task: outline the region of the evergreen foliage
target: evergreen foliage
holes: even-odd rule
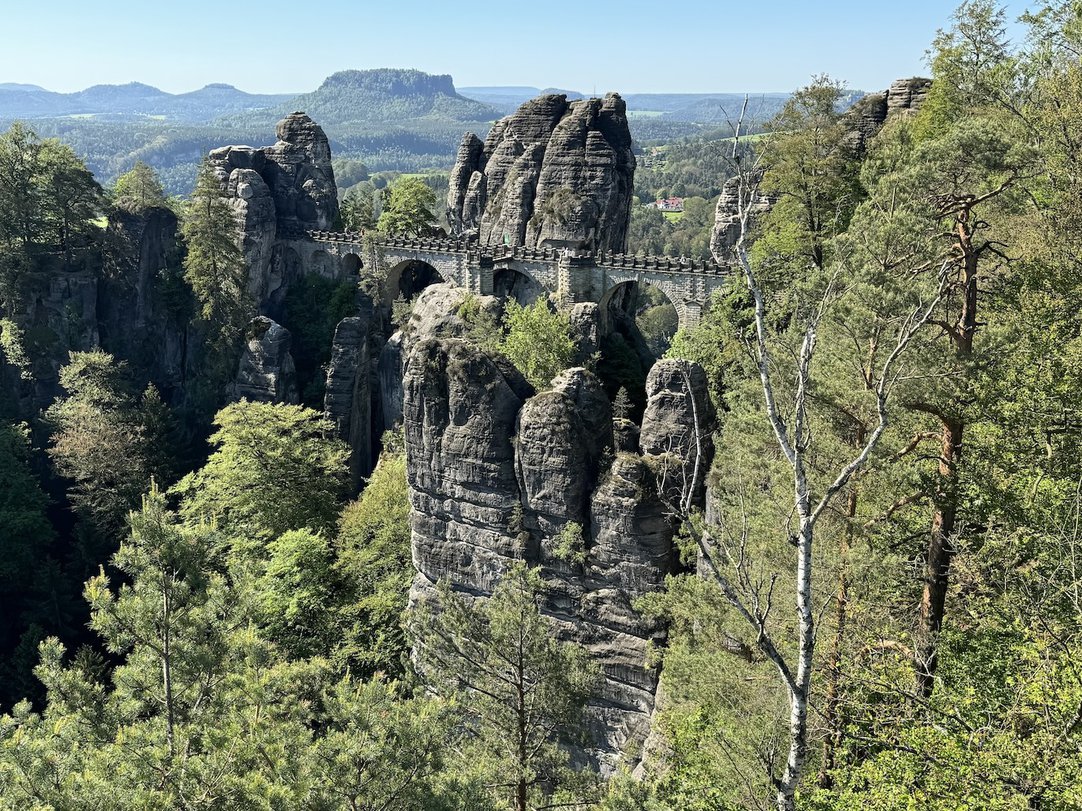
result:
[[[169,414],[152,385],[139,395],[125,362],[118,362],[108,353],[97,351],[72,353],[70,362],[60,371],[60,383],[67,394],[51,406],[46,415],[55,429],[49,452],[60,473],[75,483],[68,493],[77,511],[108,534],[122,526],[129,511],[136,508],[153,478],[168,479],[168,456],[163,446],[169,435]]]
[[[96,244],[100,231],[94,223],[103,202],[101,188],[70,147],[54,139],[43,140],[23,124],[16,122],[0,138],[0,313],[12,317],[20,312],[29,275],[56,258],[73,267],[82,263]]]
[[[133,168],[118,178],[113,190],[114,205],[123,210],[138,216],[155,207],[165,207],[168,201],[163,187],[155,171],[143,161],[137,161]]]
[[[556,792],[565,784],[574,784],[568,772],[567,753],[559,748],[558,740],[576,731],[584,704],[597,688],[599,672],[582,647],[555,639],[550,622],[539,612],[538,599],[544,587],[540,577],[521,563],[510,568],[489,599],[477,604],[453,592],[446,582],[439,586],[437,603],[424,609],[414,629],[426,671],[445,696],[467,691],[462,697],[467,715],[467,730],[478,751],[476,765],[482,769],[495,797],[517,811],[524,811],[538,804],[537,796]]]
[[[334,531],[348,473],[348,448],[334,436],[334,426],[315,412],[300,406],[242,401],[223,408],[213,420],[218,430],[209,439],[214,450],[204,467],[181,480],[173,490],[182,498],[181,512],[186,521],[214,521],[241,556],[249,552],[258,554],[260,545],[289,531],[306,529],[330,535]]]
[[[338,540],[339,555],[337,564],[339,576],[351,584],[353,597],[345,607],[343,619],[347,624],[346,643],[338,655],[350,661],[358,673],[398,676],[405,671],[409,648],[403,624],[403,615],[412,578],[409,518],[409,499],[404,454],[385,451],[359,499],[346,506],[341,516]]]
[[[182,221],[182,234],[188,251],[184,261],[185,279],[191,287],[199,304],[202,318],[208,325],[218,350],[226,348],[238,339],[254,311],[248,290],[247,268],[238,244],[239,235],[234,213],[222,195],[218,179],[208,159],[204,159],[200,167],[196,185]]]

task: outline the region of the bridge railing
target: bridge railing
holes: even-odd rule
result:
[[[374,241],[376,246],[385,248],[434,251],[445,253],[466,253],[474,244],[462,239],[447,238],[405,237],[377,235]],[[361,233],[332,231],[309,229],[286,229],[279,230],[279,237],[285,239],[305,239],[313,242],[355,246],[360,247],[364,246],[365,235]]]
[[[418,250],[424,250],[448,253],[465,253],[473,247],[472,243],[462,239],[444,238],[402,237],[378,237],[375,242],[379,247]]]
[[[489,249],[492,257],[496,261],[508,259],[514,259],[528,261],[556,262],[560,257],[561,251],[552,247],[536,248],[521,246],[496,246]]]
[[[494,261],[515,260],[554,263],[564,260],[577,264],[594,265],[603,268],[682,274],[727,275],[731,270],[729,266],[719,265],[712,261],[687,257],[656,256],[605,252],[569,252],[564,249],[548,247],[537,248],[522,246],[481,246],[477,242],[463,239],[432,237],[404,237],[378,235],[375,240],[376,245],[383,248],[444,253],[465,254],[468,262],[479,262],[483,256]],[[306,239],[317,242],[361,246],[364,240],[364,234],[318,230],[283,229],[279,236],[288,239]]]
[[[681,256],[677,257],[642,255],[601,252],[596,255],[596,264],[601,267],[670,273],[693,273],[709,275],[727,275],[731,270],[729,266],[719,265],[712,261]]]

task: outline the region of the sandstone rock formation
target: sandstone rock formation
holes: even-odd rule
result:
[[[652,366],[646,381],[646,408],[643,416],[639,441],[642,454],[654,462],[655,471],[659,477],[658,490],[667,504],[677,504],[681,512],[704,507],[705,489],[704,485],[714,453],[712,437],[716,414],[709,397],[709,387],[705,372],[697,363],[679,359],[667,359]]]
[[[299,399],[296,382],[296,372],[293,359],[290,353],[291,337],[290,332],[266,316],[256,316],[247,327],[247,341],[239,363],[237,375],[233,388],[233,398],[264,402],[297,403]]]
[[[715,222],[711,237],[711,252],[716,259],[722,262],[734,261],[732,252],[740,236],[740,177],[733,177],[726,181],[718,200],[715,211]],[[767,195],[755,190],[750,193],[750,198],[744,202],[748,210],[748,228],[753,227],[756,218],[769,211],[772,203]],[[759,175],[751,179],[756,186],[763,176]]]
[[[139,216],[120,211],[113,212],[101,250],[88,251],[70,264],[60,255],[39,256],[34,273],[25,276],[20,308],[11,314],[15,331],[33,342],[29,365],[20,369],[0,351],[0,395],[11,414],[30,420],[61,394],[58,373],[73,352],[101,348],[126,361],[139,379],[152,382],[167,401],[174,401],[201,346],[196,330],[181,317],[175,306],[181,271],[176,216],[166,208],[151,208]]]
[[[463,139],[451,174],[447,205],[453,235],[477,237],[482,244],[566,247],[622,252],[626,248],[635,163],[624,102],[617,94],[571,102],[562,94],[539,96],[493,126],[484,144],[471,132]]]
[[[887,121],[895,117],[915,114],[923,103],[931,86],[931,79],[914,77],[895,81],[882,93],[864,95],[848,110],[844,119],[850,131],[846,141],[858,156],[864,154],[871,139],[877,135]],[[711,240],[711,251],[720,261],[730,261],[739,233],[738,198],[739,178],[733,178],[725,183],[716,207],[714,227]],[[765,194],[754,194],[750,201],[749,227],[754,225],[755,218],[769,210],[773,203]],[[760,176],[752,181],[761,180]]]
[[[411,503],[412,551],[416,572],[411,601],[431,599],[436,581],[446,577],[455,588],[479,597],[490,594],[513,560],[523,559],[539,567],[549,587],[543,609],[556,623],[560,636],[583,644],[597,658],[605,676],[603,688],[590,707],[592,743],[579,753],[608,771],[645,740],[658,674],[646,661],[647,646],[663,632],[632,609],[636,597],[658,588],[677,565],[668,507],[658,494],[656,471],[663,454],[685,454],[695,446],[694,483],[686,496],[696,504],[702,504],[703,476],[714,451],[706,434],[713,430],[714,410],[706,398],[705,375],[694,363],[659,361],[648,382],[648,417],[640,436],[641,444],[613,454],[613,424],[610,405],[596,376],[583,368],[570,369],[555,379],[547,390],[535,393],[519,372],[502,359],[457,338],[425,338],[412,345],[405,368],[403,409]],[[582,556],[565,554],[569,541]],[[679,479],[685,482],[685,464],[679,464]]]
[[[100,345],[115,356],[124,359],[141,375],[152,381],[166,398],[172,400],[184,386],[191,368],[202,342],[173,305],[182,273],[177,216],[169,209],[153,208],[139,215],[118,211],[113,214],[109,225],[113,257],[112,271],[99,281],[97,313]]]
[[[886,94],[887,108],[887,118],[900,114],[915,114],[923,104],[932,85],[932,79],[920,77],[911,77],[913,78],[895,80],[890,86]]]
[[[327,369],[324,402],[324,415],[334,422],[340,438],[347,442],[351,450],[349,463],[352,483],[355,490],[360,488],[361,479],[371,473],[373,457],[373,370],[374,338],[372,324],[373,313],[369,306],[361,315],[344,318],[336,327],[333,338],[331,356]]]
[[[223,190],[236,214],[242,237],[242,248],[249,271],[249,290],[257,302],[264,304],[284,285],[289,283],[299,268],[283,268],[283,259],[277,243],[301,230],[325,230],[331,228],[338,214],[338,204],[328,139],[322,129],[304,113],[295,111],[277,124],[277,143],[269,147],[228,146],[210,151],[209,158]]]
[[[405,361],[412,346],[422,340],[434,337],[462,337],[468,333],[469,326],[458,313],[467,293],[452,283],[440,283],[427,286],[418,296],[412,307],[409,319],[403,327],[391,335],[380,351],[377,362],[377,376],[381,400],[382,430],[387,430],[402,423],[403,385]],[[473,295],[473,304],[494,318],[500,314],[501,303],[496,297]]]
[[[584,302],[573,305],[568,313],[576,346],[575,354],[573,362],[582,367],[590,363],[600,350],[601,338],[600,332],[602,319],[600,306],[592,302]]]
[[[932,83],[930,79],[919,77],[895,80],[887,90],[881,93],[869,94],[858,100],[848,112],[846,117],[852,130],[851,143],[854,149],[861,154],[866,150],[868,142],[876,135],[887,121],[897,116],[912,115],[918,111],[926,98]]]
[[[303,112],[294,112],[276,125],[277,143],[264,149],[267,160],[264,177],[273,194],[279,222],[282,226],[292,226],[325,230],[331,228],[338,214],[337,192],[331,161],[329,142],[322,128]]]

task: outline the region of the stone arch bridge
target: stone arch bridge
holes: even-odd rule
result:
[[[384,293],[388,301],[396,296],[401,273],[414,263],[423,263],[433,269],[443,280],[480,295],[497,293],[499,276],[509,271],[521,275],[563,304],[594,302],[604,305],[630,283],[649,284],[661,290],[675,307],[681,329],[697,325],[712,293],[726,283],[731,269],[705,260],[606,253],[582,253],[565,249],[500,246],[480,246],[476,243],[447,238],[408,238],[379,236],[367,242],[361,234],[309,230],[285,235],[285,242],[298,255],[304,268],[323,275],[344,276],[365,267],[385,273]]]

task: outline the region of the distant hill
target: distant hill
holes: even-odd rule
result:
[[[570,99],[580,99],[584,97],[581,92],[554,88],[541,89],[527,86],[493,86],[491,87],[467,87],[459,88],[459,93],[466,97],[491,106],[495,108],[503,115],[511,113],[524,102],[543,94],[564,94]]]
[[[343,70],[328,77],[316,91],[294,97],[270,109],[251,114],[230,116],[221,123],[243,123],[250,126],[275,122],[285,115],[296,110],[303,110],[327,130],[390,124],[404,128],[413,119],[426,119],[430,122],[490,122],[500,114],[490,105],[466,97],[456,92],[451,75],[432,75],[415,70],[399,69]]]
[[[44,89],[37,85],[17,83],[0,83],[0,90],[26,91],[27,92],[44,91]]]
[[[738,119],[745,97],[743,93],[653,94],[630,94],[625,97],[630,111],[657,113],[663,120],[685,122],[709,125],[720,125]],[[789,93],[748,93],[747,123],[761,125],[775,116],[789,97]]]
[[[685,125],[718,126],[736,118],[739,114],[744,97],[743,93],[622,93],[632,118],[637,120],[640,139],[647,140],[695,134],[697,128]],[[511,112],[524,102],[542,93],[562,93],[573,99],[584,97],[581,93],[574,91],[517,86],[461,87],[459,91],[463,96],[497,107],[504,115]],[[752,125],[765,123],[779,111],[789,93],[749,93],[748,120]]]
[[[193,124],[208,123],[227,114],[266,108],[280,103],[291,96],[287,94],[250,94],[226,84],[213,84],[189,93],[171,94],[146,84],[134,82],[121,85],[98,85],[73,93],[57,93],[32,85],[0,84],[0,120],[74,117],[85,118],[104,118],[110,120],[133,119],[156,119]]]
[[[188,93],[172,94],[147,84],[97,85],[75,93],[56,93],[31,84],[0,83],[0,129],[16,119],[25,119],[43,137],[60,137],[72,146],[102,182],[109,183],[141,159],[156,168],[170,193],[186,193],[191,189],[199,160],[208,150],[228,143],[264,145],[274,141],[274,126],[285,114],[303,109],[327,131],[335,157],[359,159],[373,172],[449,170],[464,132],[471,131],[484,138],[492,122],[544,92],[559,92],[573,99],[582,98],[580,91],[519,86],[455,87],[452,77],[405,69],[346,70],[329,76],[315,91],[302,94],[250,94],[227,84],[211,84]],[[744,95],[732,93],[625,94],[633,137],[638,144],[668,143],[685,138],[718,138],[726,136],[726,122],[737,115]],[[789,95],[782,93],[751,94],[748,129],[769,121]]]

